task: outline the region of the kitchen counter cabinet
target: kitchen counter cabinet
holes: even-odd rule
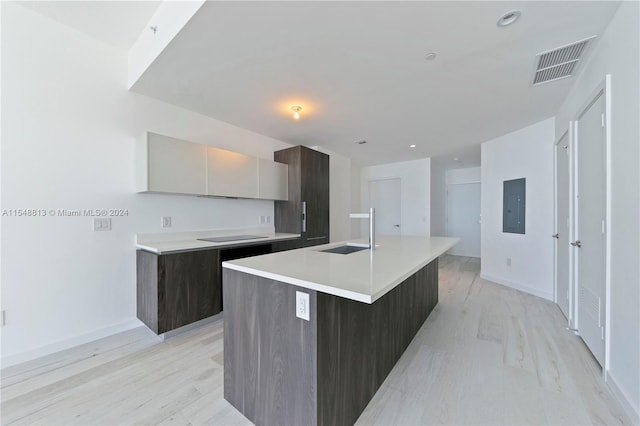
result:
[[[329,242],[329,156],[325,154],[303,146],[297,146],[274,152],[274,160],[288,165],[288,201],[275,201],[274,205],[275,227],[276,232],[300,234],[303,247],[325,244]]]
[[[300,238],[290,239],[292,235],[274,235],[263,239],[255,239],[248,243],[234,241],[216,244],[219,248],[214,249],[198,247],[184,250],[182,244],[193,244],[190,242],[158,243],[154,246],[142,245],[143,249],[137,250],[137,317],[158,335],[220,313],[223,309],[222,298],[222,275],[221,262],[298,248],[300,244]],[[170,249],[163,252],[158,246]]]
[[[225,311],[224,350],[224,398],[256,425],[351,425],[357,420],[438,302],[438,257],[457,243],[458,239],[430,237],[382,237],[377,251],[367,250],[345,255],[322,252],[336,244],[301,249],[223,263],[223,288]],[[308,296],[308,320],[299,317],[297,298],[301,292]]]
[[[157,255],[138,249],[137,254],[137,317],[158,335],[166,332],[217,314],[222,311],[221,263],[219,250],[204,250],[163,255]]]

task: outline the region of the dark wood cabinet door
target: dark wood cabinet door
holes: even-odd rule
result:
[[[329,238],[329,156],[311,149],[304,149],[302,152],[301,193],[303,202],[306,203],[306,231],[303,235],[303,242],[304,246],[308,246],[327,243]]]
[[[297,249],[302,247],[301,239],[299,237],[298,239],[281,241],[276,241],[271,244],[272,250],[271,252],[274,253],[288,250]]]
[[[303,146],[298,146],[274,152],[274,160],[289,165],[289,197],[288,201],[276,201],[274,205],[275,217],[275,228],[277,232],[284,232],[301,234],[302,247],[329,243],[329,156],[325,154]]]
[[[274,223],[276,232],[302,234],[301,176],[301,156],[302,148],[301,146],[274,152],[274,161],[286,164],[288,165],[288,201],[282,201],[276,200],[274,203]]]
[[[159,256],[158,263],[158,333],[162,333],[200,320],[219,313],[222,307],[222,301],[220,271],[220,250],[203,250]]]

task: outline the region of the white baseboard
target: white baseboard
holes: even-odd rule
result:
[[[1,362],[2,368],[4,368],[25,362],[90,342],[115,334],[135,328],[144,325],[137,319],[133,319],[128,321],[94,331],[40,347],[28,351],[2,356]]]
[[[553,295],[553,291],[549,292],[534,288],[526,286],[513,282],[500,278],[486,274],[481,273],[480,276],[483,279],[505,286],[536,296],[546,299],[553,302],[554,300]]]
[[[622,390],[617,384],[616,380],[609,371],[606,376],[607,377],[606,382],[609,387],[614,395],[620,403],[633,424],[640,425],[640,407],[634,407],[633,403]]]

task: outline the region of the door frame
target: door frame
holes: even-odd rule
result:
[[[573,173],[574,169],[573,156],[574,127],[574,122],[570,120],[568,128],[554,143],[554,220],[555,232],[558,233],[558,192],[557,169],[558,165],[557,150],[557,145],[566,137],[569,167],[568,166],[569,184],[568,192],[569,202],[568,210],[569,220],[568,228],[569,234],[567,240],[572,242],[574,238],[574,195],[573,190],[574,178]],[[567,319],[569,328],[576,328],[576,315],[574,303],[574,293],[575,295],[573,270],[574,266],[574,250],[569,250],[568,262],[569,260],[568,269],[569,281],[568,285],[569,293],[568,301],[569,305],[569,315]],[[558,266],[557,262],[558,240],[554,240],[554,302],[558,305]]]
[[[611,191],[612,187],[611,176],[611,74],[606,74],[604,80],[599,83],[587,99],[577,111],[571,126],[573,133],[572,143],[575,147],[572,158],[573,168],[571,174],[573,179],[572,188],[572,201],[575,202],[575,196],[577,189],[577,177],[579,165],[577,161],[577,142],[579,141],[578,122],[584,114],[600,97],[604,97],[605,107],[604,119],[605,139],[605,211],[605,297],[604,364],[602,368],[603,379],[607,381],[609,369],[610,353],[610,327],[611,307],[610,302],[611,272]],[[578,311],[579,298],[578,297],[577,263],[575,259],[575,250],[572,250],[573,287],[576,318],[574,326],[579,324]],[[576,227],[577,221],[574,220],[572,225],[572,239],[574,239],[577,231]],[[578,215],[577,205],[574,205],[573,216]]]
[[[364,208],[364,211],[368,212],[368,210],[371,206],[371,201],[370,184],[373,182],[385,181],[390,180],[396,180],[396,179],[400,181],[400,235],[404,235],[404,189],[404,179],[400,176],[388,176],[381,178],[368,178],[367,181],[367,193],[366,191],[367,199],[366,197],[367,204]]]

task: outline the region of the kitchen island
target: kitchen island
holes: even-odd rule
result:
[[[458,242],[455,238],[398,236],[379,238],[377,248],[343,255],[322,251],[346,244],[330,244],[237,260],[223,263],[224,331],[224,398],[255,424],[304,425],[347,425],[355,422],[437,303],[438,297],[437,258]]]

